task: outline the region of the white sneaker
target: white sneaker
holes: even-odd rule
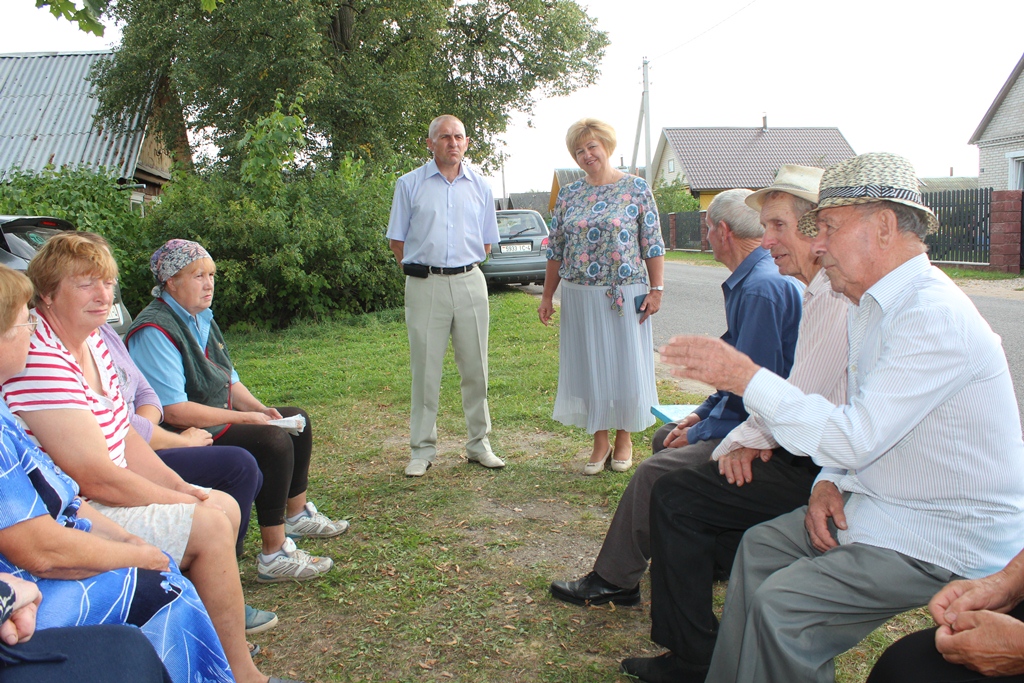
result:
[[[477,456],[468,456],[467,459],[470,462],[475,462],[487,468],[503,468],[505,465],[504,461],[498,457],[492,452],[489,451]]]
[[[350,523],[346,520],[333,521],[319,512],[312,502],[306,502],[305,507],[305,515],[294,522],[285,521],[285,532],[288,537],[294,539],[303,537],[314,538],[329,538],[337,536],[348,530]]]
[[[262,554],[257,557],[257,566],[258,570],[257,583],[269,583],[291,581],[302,581],[316,578],[328,572],[333,566],[333,562],[330,558],[313,556],[297,548],[292,539],[287,537],[281,549],[284,554],[277,555],[268,563],[263,563]]]

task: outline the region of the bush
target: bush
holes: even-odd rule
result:
[[[340,314],[357,314],[401,305],[403,279],[384,238],[393,190],[394,174],[373,172],[364,162],[346,157],[331,172],[306,170],[292,175],[274,195],[261,201],[254,198],[248,188],[220,171],[209,170],[199,175],[178,174],[163,195],[162,203],[148,212],[141,241],[154,247],[171,238],[192,239],[206,246],[217,263],[218,273],[214,308],[221,324],[247,323],[261,328],[287,326],[295,317],[317,320]]]
[[[95,170],[64,167],[57,169],[50,167],[38,175],[16,170],[9,172],[7,182],[0,184],[0,214],[52,216],[70,221],[79,229],[96,232],[107,238],[121,270],[120,276],[122,291],[130,310],[137,312],[128,301],[129,293],[142,288],[149,289],[152,278],[149,273],[147,245],[137,242],[142,218],[131,211],[129,194],[117,184],[117,172],[105,169]],[[144,259],[140,269],[140,258]]]
[[[676,178],[671,183],[661,184],[652,191],[660,214],[664,214],[696,211],[700,209],[700,201],[690,193],[689,187],[683,184],[681,178]]]

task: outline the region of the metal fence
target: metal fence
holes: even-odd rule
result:
[[[694,212],[683,212],[674,214],[676,221],[676,237],[674,245],[671,241],[669,214],[661,214],[661,228],[664,241],[667,249],[701,250],[701,211]]]
[[[932,261],[938,261],[985,264],[989,263],[990,250],[990,238],[991,188],[956,190],[923,194],[923,200],[937,215],[940,225],[936,232],[926,237],[925,241],[929,248],[929,256]]]

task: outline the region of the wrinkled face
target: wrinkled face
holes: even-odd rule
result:
[[[436,164],[442,168],[449,168],[457,166],[461,163],[467,150],[469,141],[462,123],[455,118],[446,118],[439,124],[433,136],[428,138],[427,143],[428,148],[433,154]]]
[[[818,235],[812,239],[813,248],[828,276],[833,290],[844,294],[852,300],[859,303],[860,298],[875,281],[873,265],[878,255],[875,249],[878,215],[874,212],[864,210],[858,206],[844,206],[820,210],[816,216]]]
[[[574,154],[577,165],[589,175],[595,175],[599,174],[606,168],[608,160],[608,154],[601,142],[595,138],[591,137],[592,138],[581,140],[578,144]]]
[[[87,333],[99,328],[107,320],[114,297],[115,280],[103,278],[94,274],[69,275],[61,280],[56,291],[52,295],[42,297],[47,317],[66,329]]]
[[[0,336],[0,383],[24,371],[29,350],[30,340],[34,328],[30,323],[30,316],[27,306],[23,305],[15,319],[14,324],[7,332]]]
[[[797,224],[800,217],[794,210],[791,194],[768,198],[763,204],[760,215],[760,220],[765,229],[761,245],[770,251],[781,274],[795,277],[807,284],[817,273],[820,268],[818,256],[814,253],[812,239],[797,230]]]
[[[214,290],[214,282],[216,269],[214,263],[211,259],[204,258],[191,263],[176,274],[166,283],[165,288],[180,306],[191,314],[195,315],[211,307]]]

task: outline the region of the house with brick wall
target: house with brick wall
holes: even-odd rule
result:
[[[979,148],[979,187],[992,187],[995,190],[1024,190],[1024,54],[992,103],[969,142]]]

